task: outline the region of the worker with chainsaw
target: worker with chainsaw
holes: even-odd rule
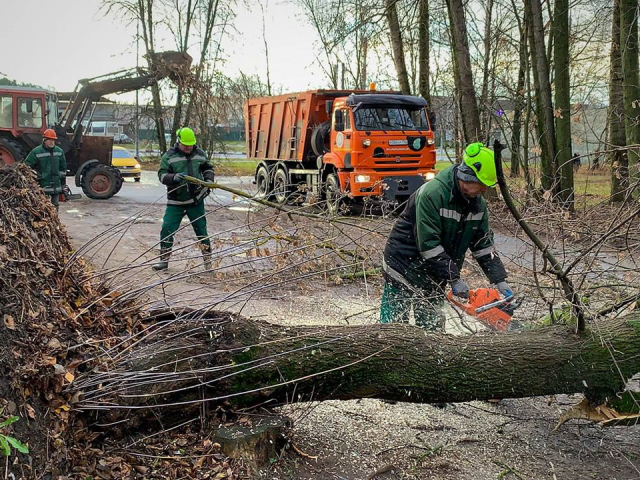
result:
[[[153,265],[154,270],[163,270],[167,268],[174,240],[174,235],[179,228],[181,222],[185,215],[188,217],[202,249],[205,268],[210,269],[211,248],[207,230],[204,202],[210,191],[207,187],[184,180],[186,176],[210,182],[214,182],[214,173],[213,166],[208,160],[204,151],[197,147],[195,132],[190,128],[185,127],[177,130],[177,144],[162,156],[158,175],[160,182],[167,186],[167,204],[161,231],[161,250],[159,262]]]
[[[383,267],[385,280],[381,306],[381,323],[398,322],[409,323],[409,311],[413,308],[416,325],[432,331],[440,330],[444,327],[443,306],[446,287],[450,286],[454,295],[463,299],[469,299],[469,287],[461,277],[461,269],[468,249],[489,279],[504,297],[513,297],[513,291],[506,281],[507,274],[502,262],[494,249],[493,233],[489,226],[487,206],[482,194],[489,188],[495,187],[497,178],[493,152],[481,143],[472,143],[465,150],[462,163],[448,168],[438,174],[434,180],[425,184],[410,197],[405,209],[396,222],[390,234],[384,253]]]
[[[46,129],[43,134],[43,140],[42,144],[31,150],[24,162],[37,172],[39,185],[50,199],[57,211],[59,207],[59,197],[63,190],[63,187],[66,183],[66,173],[67,169],[66,160],[63,150],[55,144],[57,136],[53,129]]]

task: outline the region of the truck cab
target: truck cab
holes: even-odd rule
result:
[[[333,103],[330,138],[331,150],[323,156],[323,163],[334,166],[340,182],[340,191],[348,191],[354,197],[381,196],[389,200],[405,200],[425,182],[435,178],[436,155],[434,145],[434,134],[430,126],[426,109],[426,101],[419,97],[404,95],[362,94],[352,94],[347,97],[336,98]]]

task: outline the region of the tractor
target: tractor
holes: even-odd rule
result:
[[[0,165],[7,165],[23,161],[31,149],[41,144],[43,132],[48,128],[53,128],[58,137],[57,144],[63,149],[67,162],[67,176],[75,176],[75,185],[81,188],[88,197],[95,199],[109,199],[122,188],[123,180],[119,170],[112,166],[112,155],[113,137],[84,135],[83,132],[91,125],[95,104],[103,95],[133,91],[151,86],[160,79],[169,77],[176,81],[188,73],[192,59],[188,54],[181,52],[164,52],[155,54],[153,71],[138,69],[125,70],[99,77],[80,80],[72,95],[71,100],[63,112],[59,112],[57,94],[44,89],[27,87],[0,87]]]

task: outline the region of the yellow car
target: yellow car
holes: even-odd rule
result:
[[[123,178],[128,177],[133,177],[135,182],[140,182],[141,176],[141,166],[138,160],[130,151],[123,147],[117,146],[113,146],[112,155],[112,165],[118,168]]]

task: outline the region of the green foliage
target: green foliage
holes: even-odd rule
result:
[[[0,452],[3,456],[8,457],[11,455],[11,450],[12,448],[22,453],[27,454],[29,453],[29,448],[24,444],[18,440],[10,436],[6,435],[0,433]],[[19,420],[19,416],[12,416],[0,423],[0,429],[4,428],[14,423]]]

